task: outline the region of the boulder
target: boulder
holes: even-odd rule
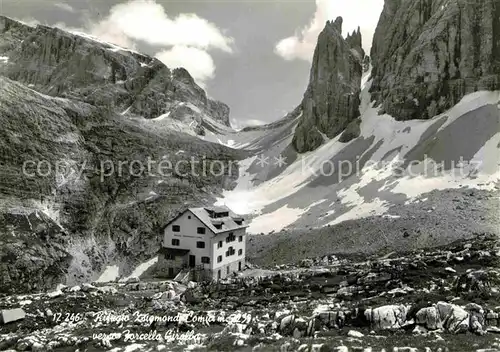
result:
[[[0,310],[0,323],[1,321],[4,325],[5,324],[25,319],[26,315],[26,314],[24,310],[20,308],[16,308],[14,309]]]
[[[463,308],[459,306],[452,304],[444,302],[439,302],[436,304],[436,308],[439,314],[440,319],[443,323],[443,328],[449,332],[454,333],[464,333],[469,330],[470,322],[470,317],[468,312]]]
[[[340,311],[328,311],[320,312],[316,317],[321,324],[329,328],[341,328],[346,324],[347,316],[347,315],[351,313],[338,310]]]
[[[406,317],[409,310],[407,306],[401,305],[389,305],[371,309],[366,309],[365,314],[366,319],[370,322],[373,329],[385,330],[388,329],[398,329],[404,326],[406,321]]]
[[[433,307],[428,307],[420,309],[416,314],[416,319],[415,319],[417,324],[425,326],[428,330],[436,330],[441,328],[442,326],[440,318],[439,312],[436,307],[432,306]]]

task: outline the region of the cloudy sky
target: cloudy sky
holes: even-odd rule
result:
[[[307,85],[312,56],[318,35],[327,20],[342,16],[344,35],[360,26],[363,36],[363,47],[369,52],[371,41],[383,4],[382,0],[150,0],[0,0],[0,13],[32,24],[39,23],[60,27],[68,30],[88,33],[110,42],[155,56],[171,67],[184,66],[211,97],[223,101],[231,107],[231,116],[235,125],[243,125],[274,121],[283,116],[299,103]]]

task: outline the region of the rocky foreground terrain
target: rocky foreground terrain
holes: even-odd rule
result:
[[[3,318],[20,319],[0,326],[0,349],[15,351],[156,351],[160,350],[267,351],[477,351],[500,351],[500,270],[500,249],[497,236],[484,234],[435,249],[385,255],[372,255],[363,260],[332,255],[302,260],[299,264],[247,269],[238,277],[218,283],[195,284],[191,282],[185,285],[169,281],[136,281],[63,287],[53,292],[18,296],[4,296],[0,300]]]

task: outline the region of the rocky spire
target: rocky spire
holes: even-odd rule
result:
[[[362,71],[362,56],[350,45],[357,45],[361,51],[361,34],[356,33],[349,42],[342,37],[342,18],[338,17],[334,22],[329,21],[319,36],[313,59],[310,77],[310,82],[301,105],[303,113],[300,119],[294,135],[293,144],[298,152],[305,152],[315,149],[323,143],[324,137],[333,138],[345,129],[353,121],[359,116],[359,96]]]
[[[331,22],[331,26],[340,33],[342,33],[342,30],[343,18],[339,16],[339,18],[338,16],[334,22]]]

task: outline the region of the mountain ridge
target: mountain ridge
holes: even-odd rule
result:
[[[204,90],[197,85],[187,70],[180,68],[172,70],[156,58],[101,41],[88,35],[71,33],[61,29],[40,25],[31,27],[4,16],[0,16],[0,32],[1,38],[0,49],[8,59],[4,64],[0,64],[0,74],[28,85],[45,94],[78,99],[96,105],[106,105],[118,111],[139,115],[150,120],[170,112],[170,117],[179,120],[186,119],[186,103],[192,103],[202,111],[190,110],[190,120],[197,123],[199,133],[203,133],[203,119],[204,114],[230,127],[229,108],[226,104],[209,99]],[[37,67],[44,67],[43,72]]]

